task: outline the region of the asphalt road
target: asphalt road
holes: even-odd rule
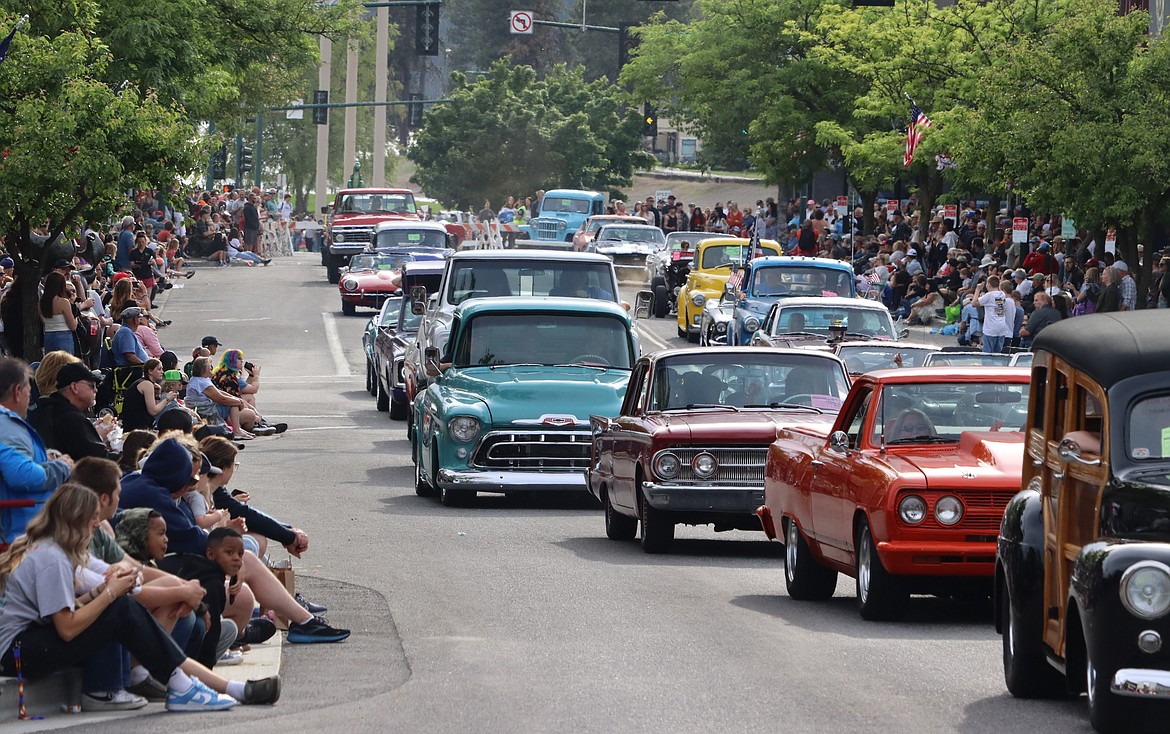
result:
[[[835,598],[825,603],[794,603],[783,594],[782,546],[762,541],[762,534],[681,527],[674,554],[648,557],[634,544],[606,540],[601,512],[590,501],[565,498],[518,502],[483,495],[471,507],[455,509],[415,496],[405,426],[378,412],[364,385],[361,333],[371,312],[342,317],[336,286],[329,286],[315,255],[301,255],[265,268],[205,269],[166,296],[165,316],[176,323],[161,334],[165,345],[183,354],[209,333],[262,366],[260,407],[293,427],[283,436],[257,439],[241,454],[236,486],[249,490],[256,505],[307,530],[312,548],[297,565],[302,591],[330,607],[329,621],[355,630],[341,645],[285,646],[285,696],[275,708],[242,708],[225,715],[155,715],[121,720],[86,731],[247,731],[542,732],[1088,732],[1083,701],[1015,701],[1003,688],[1000,649],[987,609],[916,597],[903,623],[865,623],[855,612],[853,581],[842,577]],[[681,344],[670,320],[645,323],[644,348]]]

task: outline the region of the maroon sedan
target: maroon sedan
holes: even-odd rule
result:
[[[781,428],[810,423],[831,425],[850,387],[844,362],[828,353],[800,350],[765,350],[743,347],[669,349],[642,357],[635,365],[621,411],[615,418],[592,416],[592,454],[586,476],[588,489],[604,504],[607,537],[616,540],[631,540],[640,522],[642,549],[653,554],[670,550],[676,524],[714,525],[716,531],[733,529],[760,530],[754,511],[763,501],[765,464],[768,448]]]

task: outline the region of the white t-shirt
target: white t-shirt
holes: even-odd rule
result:
[[[1015,320],[1015,305],[1013,300],[997,289],[986,293],[979,298],[979,305],[984,307],[984,313],[982,333],[986,336],[1001,337],[1012,337]]]
[[[8,577],[4,590],[5,602],[0,609],[0,654],[6,653],[17,636],[32,625],[40,623],[63,609],[76,610],[75,571],[63,550],[48,538],[34,542],[21,562]]]

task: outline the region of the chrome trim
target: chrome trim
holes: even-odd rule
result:
[[[439,469],[437,480],[440,487],[445,485],[450,489],[472,489],[483,492],[495,492],[541,490],[587,490],[584,471],[487,471]]]
[[[762,486],[743,486],[709,485],[685,486],[648,482],[642,482],[642,489],[648,503],[656,509],[698,512],[713,512],[753,514],[756,508],[764,503],[764,491]]]
[[[1115,674],[1110,685],[1111,692],[1117,695],[1150,699],[1170,700],[1170,671],[1135,668],[1121,668]]]
[[[686,486],[730,488],[755,486],[762,488],[764,480],[764,470],[768,447],[734,446],[723,447],[717,446],[676,447],[664,448],[653,455],[651,465],[661,452],[670,452],[677,456],[681,465],[679,475],[670,481],[673,486]],[[691,462],[699,453],[711,453],[718,463],[718,470],[713,478],[707,480],[696,477],[691,467]]]
[[[472,451],[470,465],[477,469],[489,471],[582,471],[589,467],[592,444],[592,436],[589,430],[550,429],[498,430],[489,432],[480,438]]]

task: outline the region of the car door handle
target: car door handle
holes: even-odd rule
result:
[[[809,464],[813,467],[822,467],[824,466],[824,462],[819,460],[812,460]]]

